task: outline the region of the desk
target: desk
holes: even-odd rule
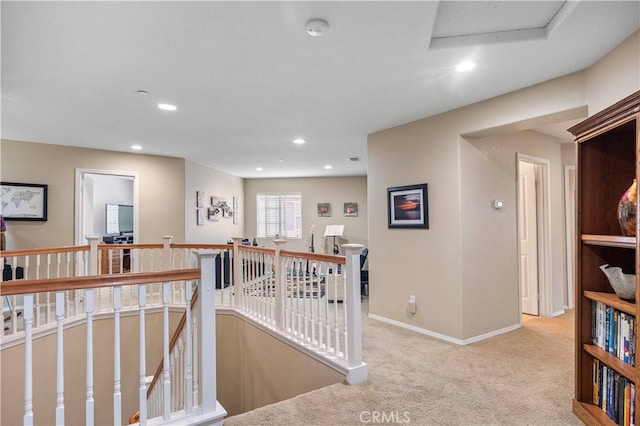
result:
[[[125,248],[121,245],[113,245],[113,248],[105,249],[101,250],[102,254],[101,263],[101,274],[105,274],[126,272],[130,272],[131,268],[130,263],[130,250]],[[109,262],[109,258],[111,255],[111,262]]]

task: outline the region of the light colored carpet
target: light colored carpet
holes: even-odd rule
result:
[[[337,384],[301,395],[294,398],[225,419],[226,426],[259,425],[352,425],[375,424],[456,425],[577,425],[582,424],[571,412],[574,370],[573,311],[556,318],[525,317],[521,329],[466,346],[459,346],[363,317],[363,359],[369,366],[369,381],[353,386]]]

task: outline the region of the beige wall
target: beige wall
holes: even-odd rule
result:
[[[308,356],[287,344],[271,336],[266,332],[240,317],[232,314],[217,314],[217,348],[218,360],[217,364],[218,400],[225,408],[230,416],[244,412],[293,397],[297,395],[337,383],[342,383],[345,379],[344,375]]]
[[[7,249],[16,249],[74,245],[75,169],[80,168],[139,173],[139,234],[141,242],[160,243],[163,235],[174,235],[174,242],[184,242],[185,235],[184,224],[185,161],[181,159],[165,157],[114,152],[34,143],[2,140],[0,145],[1,159],[1,180],[11,182],[48,184],[48,220],[44,222],[7,222]]]
[[[367,177],[359,177],[335,177],[313,178],[279,179],[245,179],[245,237],[252,240],[256,233],[256,194],[261,193],[275,193],[298,192],[302,193],[302,218],[303,234],[301,240],[290,239],[284,247],[289,250],[308,251],[310,244],[310,236],[312,227],[314,227],[314,239],[315,253],[332,253],[333,239],[324,237],[324,232],[326,225],[337,224],[345,224],[343,238],[336,238],[336,244],[354,243],[368,246],[368,236]],[[358,204],[358,217],[345,217],[343,213],[343,205],[347,202],[354,202]],[[317,203],[331,203],[332,217],[318,217],[317,210]],[[274,246],[269,239],[262,240],[258,239],[259,245]],[[345,254],[341,248],[340,255]]]
[[[187,160],[186,165],[185,192],[185,231],[186,241],[190,243],[226,243],[230,238],[244,235],[244,179],[233,176]],[[210,205],[211,196],[224,198],[231,207],[234,195],[238,199],[238,223],[234,225],[232,218],[228,217],[221,218],[217,221],[211,221],[207,219],[206,210]],[[197,226],[196,217],[196,191],[203,191],[205,196],[203,209],[205,218],[203,226]]]
[[[513,326],[520,321],[514,313],[518,299],[513,297],[514,291],[504,294],[502,286],[495,284],[496,277],[486,270],[478,277],[474,268],[497,264],[496,259],[512,257],[513,243],[504,242],[498,248],[486,239],[486,229],[480,227],[496,224],[478,222],[470,216],[483,211],[490,215],[490,200],[503,192],[505,182],[493,189],[486,184],[496,177],[479,175],[463,171],[471,157],[461,135],[504,133],[514,123],[519,123],[515,129],[533,125],[532,118],[575,114],[584,103],[584,74],[575,74],[484,102],[374,134],[369,136],[369,205],[385,205],[385,187],[424,182],[429,183],[429,202],[430,230],[409,230],[387,229],[386,211],[370,211],[370,312],[373,316],[403,323],[439,335],[461,340]],[[405,309],[409,295],[416,295],[417,313],[410,316]],[[480,292],[484,295],[481,303],[463,303]],[[388,168],[388,164],[402,164],[402,168]],[[496,173],[489,168],[486,173]]]
[[[65,422],[69,425],[85,425],[86,375],[86,323],[64,330],[64,384]],[[113,424],[113,363],[114,345],[113,318],[94,320],[94,392],[96,424],[106,425]],[[33,373],[34,425],[55,425],[56,389],[56,334],[35,339],[33,345]],[[139,372],[139,317],[135,315],[121,317],[121,360],[122,424],[128,424],[128,418],[138,410]],[[2,391],[0,421],[2,425],[21,425],[24,412],[24,344],[1,351],[1,387]],[[146,375],[154,375],[162,357],[162,313],[150,313],[145,316],[146,342]],[[178,313],[170,313],[170,335],[174,330],[182,315]]]
[[[587,92],[589,111],[589,115],[593,115],[634,92],[640,89],[640,31],[635,33],[590,68],[587,73]]]
[[[506,324],[519,322],[517,211],[517,179],[516,158],[518,153],[549,161],[550,196],[551,282],[559,284],[552,287],[553,314],[561,313],[564,305],[565,259],[564,254],[564,218],[563,181],[560,140],[531,131],[524,131],[468,141],[461,140],[461,154],[460,158],[462,179],[461,194],[465,207],[462,213],[462,227],[464,232],[463,243],[463,280],[465,284],[463,298],[463,312],[473,312],[486,319],[480,327],[485,327],[492,320],[496,321],[492,326],[498,329]],[[478,327],[479,321],[464,321],[464,336],[474,336],[484,333],[487,329]],[[496,199],[505,200],[505,208],[501,210],[494,209],[491,202]],[[479,256],[488,247],[501,256]]]
[[[490,200],[508,191],[515,194],[515,181],[509,183],[499,168],[482,162],[464,137],[494,137],[504,133],[534,128],[536,124],[574,119],[585,115],[585,107],[600,109],[638,89],[638,32],[588,71],[573,74],[456,110],[369,135],[368,146],[368,197],[370,205],[385,205],[386,187],[425,182],[429,184],[430,230],[388,230],[385,210],[372,210],[369,215],[370,277],[369,313],[373,317],[399,323],[443,337],[462,341],[517,326],[517,278],[509,284],[500,277],[501,272],[514,277],[514,265],[502,266],[500,259],[514,259],[515,242],[511,240],[515,224],[490,212]],[[561,258],[565,254],[555,241],[551,309],[554,314],[564,307],[566,279],[560,276],[564,268]],[[409,295],[416,295],[417,313],[411,316],[406,309]],[[561,188],[562,181],[556,170],[551,184]],[[615,85],[616,99],[608,99],[607,92],[610,85]],[[499,236],[487,231],[499,227]],[[558,218],[551,220],[558,226]],[[512,231],[502,229],[503,224]],[[562,163],[560,151],[557,156]]]

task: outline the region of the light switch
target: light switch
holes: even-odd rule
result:
[[[494,200],[493,205],[494,208],[499,210],[503,208],[504,208],[504,201],[502,200]]]

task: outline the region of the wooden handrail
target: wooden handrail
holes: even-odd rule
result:
[[[0,257],[7,257],[31,255],[40,254],[54,254],[64,252],[71,252],[88,251],[91,247],[88,245],[82,245],[80,246],[67,246],[61,247],[39,248],[24,249],[12,250],[6,250],[0,251]]]
[[[219,249],[226,250],[228,249],[232,250],[234,245],[230,244],[191,244],[173,243],[169,246],[172,248],[185,249],[185,248],[192,249]]]
[[[175,281],[201,279],[201,271],[198,269],[184,269],[182,270],[172,270],[153,272],[140,272],[116,274],[58,278],[5,281],[0,287],[0,295],[5,296],[46,292],[50,292],[91,288],[96,288]]]
[[[112,244],[100,243],[97,248],[100,250],[108,249],[112,250],[127,249],[163,249],[163,244],[151,243],[121,244]]]
[[[186,310],[182,316],[180,321],[177,326],[171,339],[169,345],[169,353],[171,354],[174,348],[177,343],[179,336],[182,330],[186,324]],[[164,365],[164,358],[162,358],[159,365],[149,386],[147,389],[147,398],[149,398],[152,390],[159,378],[163,371]],[[191,305],[192,311],[198,298],[198,288],[197,286],[192,296]]]
[[[239,248],[241,251],[254,252],[262,253],[267,254],[274,254],[276,249],[272,248],[254,246],[240,245]]]
[[[308,260],[314,260],[323,262],[327,262],[339,264],[345,264],[345,256],[325,254],[319,253],[311,253],[285,250],[281,250],[280,253],[281,256],[297,257],[301,257]]]

